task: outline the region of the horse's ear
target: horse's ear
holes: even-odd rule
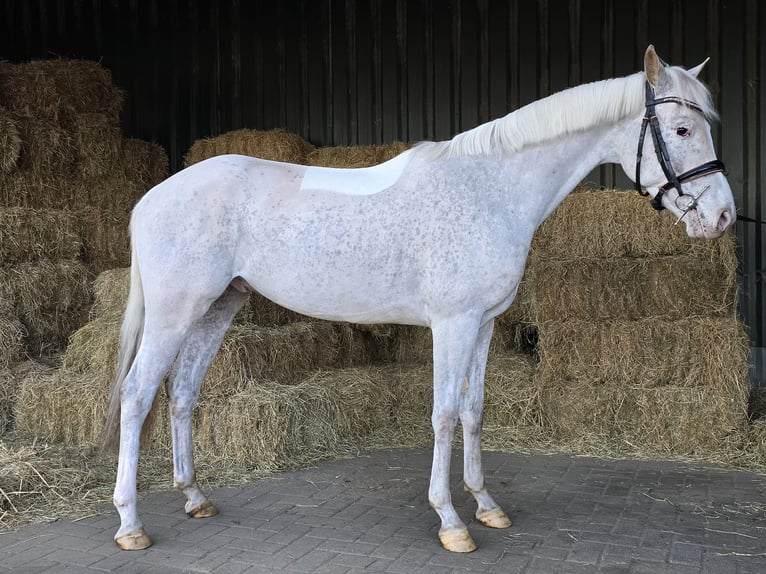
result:
[[[694,76],[694,77],[698,77],[699,74],[705,66],[710,59],[708,56],[702,63],[695,67],[688,70],[688,72]]]
[[[644,66],[646,77],[650,84],[655,88],[659,87],[661,79],[661,75],[663,74],[663,65],[655,50],[653,45],[649,45],[645,53],[644,60]]]

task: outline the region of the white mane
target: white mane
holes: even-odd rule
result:
[[[496,151],[515,152],[529,146],[588,129],[594,126],[616,122],[628,116],[638,114],[645,106],[645,74],[641,72],[625,77],[594,82],[568,89],[531,103],[505,116],[459,134],[450,140],[442,142],[425,142],[417,146],[433,158],[472,155],[486,155]],[[669,66],[664,68],[670,83],[669,93],[699,105],[707,118],[712,119],[716,117],[709,92],[706,87],[691,74],[682,68]]]

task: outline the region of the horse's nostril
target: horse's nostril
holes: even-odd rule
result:
[[[732,222],[732,217],[730,211],[726,209],[721,212],[717,225],[717,229],[722,232],[728,228]]]

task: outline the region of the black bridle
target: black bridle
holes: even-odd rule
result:
[[[672,103],[683,105],[702,113],[701,107],[695,103],[681,98],[672,96],[656,98],[653,88],[647,80],[646,85],[646,113],[643,119],[639,140],[636,162],[636,175],[635,179],[636,189],[642,196],[650,195],[641,187],[640,172],[644,141],[647,126],[650,127],[656,155],[667,182],[659,188],[658,192],[649,204],[656,210],[663,210],[662,199],[664,193],[673,188],[677,189],[678,197],[688,195],[693,198],[684,212],[696,207],[696,197],[683,193],[681,184],[694,179],[717,172],[725,172],[725,166],[723,162],[717,159],[704,163],[677,176],[673,169],[655,111],[655,106],[659,104]]]

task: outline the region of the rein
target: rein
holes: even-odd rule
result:
[[[696,201],[699,197],[683,193],[681,184],[694,179],[717,172],[725,172],[725,166],[723,162],[717,159],[702,164],[678,175],[674,171],[661,131],[655,111],[655,106],[660,104],[671,103],[688,106],[698,112],[703,113],[701,107],[693,102],[674,96],[655,98],[654,89],[646,80],[646,113],[643,119],[638,145],[636,164],[636,189],[640,194],[646,196],[650,195],[641,187],[640,172],[644,141],[647,126],[650,128],[657,158],[667,181],[659,190],[650,203],[655,210],[663,210],[662,199],[664,193],[671,189],[676,188],[678,195],[676,202],[677,206],[684,211],[684,215],[690,210],[696,208]],[[688,196],[684,206],[679,205],[679,200],[684,196]]]

